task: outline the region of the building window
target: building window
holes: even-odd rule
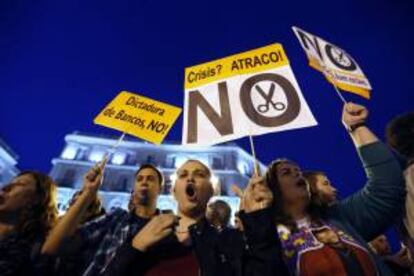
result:
[[[155,166],[157,165],[155,159],[156,158],[152,155],[148,155],[146,158],[146,161],[144,161],[148,164],[155,165]]]
[[[76,160],[80,160],[85,161],[89,158],[87,158],[88,156],[88,148],[84,147],[83,147],[79,149],[78,150],[76,157]]]
[[[61,155],[61,158],[63,159],[74,160],[78,152],[78,147],[72,144],[68,144],[65,148]]]
[[[133,154],[131,153],[127,155],[125,164],[129,165],[134,166],[139,164],[137,158],[136,154]]]
[[[91,152],[89,156],[89,160],[92,162],[98,162],[102,161],[103,157],[104,159],[105,152],[104,150],[100,150],[96,149]]]
[[[130,180],[130,176],[128,175],[121,175],[116,183],[114,183],[112,191],[127,191],[131,190]]]
[[[118,165],[122,165],[124,164],[127,157],[127,154],[124,152],[115,152],[113,155],[111,162],[113,164]]]
[[[62,179],[60,183],[61,186],[68,187],[73,187],[75,183],[76,175],[76,170],[74,169],[67,169],[64,174]]]
[[[162,167],[169,168],[175,168],[175,162],[176,158],[175,155],[168,155],[166,159],[165,158],[164,166]]]
[[[240,174],[245,175],[245,176],[249,175],[249,167],[247,163],[245,161],[239,160],[237,164],[238,172],[239,170]]]
[[[215,169],[220,170],[224,169],[223,159],[221,157],[215,156],[212,159],[212,169]]]

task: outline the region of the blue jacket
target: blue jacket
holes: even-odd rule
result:
[[[389,149],[382,142],[377,142],[360,147],[358,151],[368,178],[366,185],[359,191],[329,208],[327,213],[324,219],[333,225],[345,231],[353,237],[370,252],[367,242],[373,239],[384,232],[388,227],[392,225],[400,214],[404,204],[406,195],[405,184],[402,171],[397,161]],[[375,262],[380,275],[393,275],[392,273],[378,257],[371,253],[371,256]]]

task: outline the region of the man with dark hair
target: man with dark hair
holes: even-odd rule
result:
[[[113,213],[100,217],[78,228],[80,221],[88,207],[96,196],[102,181],[104,167],[106,159],[88,172],[84,179],[83,192],[73,205],[52,230],[42,248],[42,254],[49,256],[58,255],[75,254],[84,248],[95,248],[95,253],[92,257],[92,261],[86,269],[83,275],[96,275],[104,273],[107,267],[115,256],[119,247],[126,241],[130,241],[133,237],[152,217],[158,213],[156,207],[157,199],[161,191],[163,180],[162,175],[158,169],[151,165],[143,165],[136,171],[134,189],[131,195],[130,213],[120,208],[116,209]]]
[[[137,177],[140,172],[145,169],[153,169],[156,174],[159,180],[159,184],[161,189],[164,183],[164,177],[163,175],[154,165],[150,164],[143,164],[143,165],[139,167],[137,171],[136,171],[134,176]]]
[[[405,176],[407,194],[405,202],[405,211],[400,229],[400,233],[404,242],[413,256],[414,256],[414,112],[410,112],[396,117],[387,125],[386,132],[387,143],[401,156],[406,159],[406,167],[404,171],[404,178]],[[412,267],[412,271],[414,274],[414,267]]]
[[[210,224],[214,227],[219,231],[220,231],[228,227],[231,215],[231,208],[228,204],[228,203],[222,200],[217,200],[213,202],[209,204],[208,204],[206,212],[206,218]]]
[[[138,187],[134,187],[134,188],[131,192],[130,202],[129,200],[128,208],[130,212],[134,212],[134,210],[137,206],[141,206],[149,205],[147,201],[151,198],[145,192],[149,190],[142,190],[141,193],[142,194],[136,193],[136,188]],[[154,166],[150,164],[144,164],[137,170],[135,174],[135,179],[137,180],[141,178],[140,173],[145,170],[152,170],[156,175],[158,179],[159,193],[160,194],[162,190],[164,182],[164,178],[161,172]],[[156,205],[156,200],[155,203]]]
[[[406,212],[404,222],[407,231],[411,239],[414,240],[414,111],[397,117],[394,119],[387,125],[386,134],[388,144],[392,147],[403,157],[407,160],[407,166],[404,172],[406,183],[407,192],[406,205]]]
[[[400,154],[405,157],[409,161],[413,161],[414,155],[414,112],[411,112],[398,116],[388,123],[386,130],[386,136],[388,144],[396,150]]]

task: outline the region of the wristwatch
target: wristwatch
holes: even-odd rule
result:
[[[366,126],[366,123],[364,122],[360,122],[349,126],[348,131],[348,132],[352,133],[353,132],[358,128],[364,126]]]

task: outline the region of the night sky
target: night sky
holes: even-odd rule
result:
[[[319,125],[315,127],[264,135],[255,138],[258,157],[265,164],[278,157],[287,157],[297,161],[304,169],[316,169],[326,171],[343,196],[361,187],[366,180],[352,143],[340,121],[342,105],[333,88],[320,73],[309,67],[305,55],[291,29],[294,24],[343,48],[355,58],[368,77],[373,88],[371,101],[345,92],[346,99],[367,105],[370,111],[369,125],[382,139],[386,123],[397,114],[413,110],[414,96],[413,67],[414,61],[414,11],[412,1],[359,0],[315,1],[217,1],[153,1],[149,0],[129,1],[76,0],[66,1],[34,1],[2,0],[0,4],[0,135],[20,157],[18,168],[23,169],[36,169],[47,172],[51,169],[51,159],[59,155],[64,145],[64,136],[75,131],[97,134],[118,135],[118,132],[93,124],[93,119],[120,90],[127,90],[178,106],[182,106],[184,97],[184,68],[193,65],[278,42],[283,45],[303,93]],[[181,142],[182,115],[166,139]],[[249,152],[248,138],[235,141]]]

